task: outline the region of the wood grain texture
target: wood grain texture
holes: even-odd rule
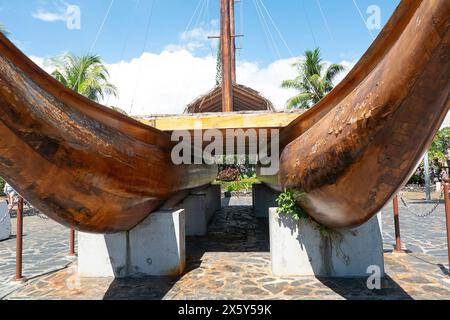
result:
[[[281,157],[281,169],[279,180],[282,186],[297,190],[297,201],[313,218],[327,226],[337,228],[358,226],[368,220],[380,210],[407,181],[442,123],[449,109],[450,50],[449,33],[450,2],[446,0],[409,0],[402,1],[392,18],[373,45],[354,69],[333,92],[315,107],[301,116],[282,131],[282,145],[286,145]]]
[[[218,170],[213,166],[173,166],[170,155],[172,145],[169,135],[90,101],[61,85],[29,60],[4,37],[0,35],[0,174],[22,195],[33,205],[56,221],[81,231],[107,233],[130,230],[175,193],[181,190],[205,185],[215,178]]]
[[[450,41],[449,28],[450,4],[448,0],[404,0],[372,46],[357,65],[335,89],[312,109],[296,116],[290,124],[281,131],[281,171],[277,177],[267,177],[274,187],[287,187],[295,190],[299,204],[315,219],[327,226],[336,228],[353,227],[361,224],[377,213],[403,185],[417,165],[449,110]],[[0,34],[0,173],[31,203],[57,221],[83,231],[107,233],[128,230],[144,219],[167,200],[181,191],[206,184],[215,178],[216,166],[173,166],[169,155],[172,145],[168,134],[92,102],[64,87],[29,60],[4,37]],[[237,96],[244,105],[253,106],[256,97],[246,91]],[[246,115],[241,115],[226,125],[245,125]],[[214,96],[211,105],[221,104],[220,88]],[[263,130],[267,119],[256,125]]]

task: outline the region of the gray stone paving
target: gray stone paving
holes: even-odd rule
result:
[[[400,201],[399,205],[400,229],[403,250],[406,249],[415,253],[424,253],[436,257],[448,259],[445,208],[443,203],[440,204],[435,212],[431,216],[424,218],[417,217],[408,211]],[[392,250],[395,243],[395,238],[392,203],[389,203],[382,211],[383,231],[384,247],[388,250]],[[433,208],[434,204],[426,203],[422,201],[408,201],[408,206],[418,214],[424,214]]]
[[[29,216],[24,217],[23,257],[23,274],[28,280],[56,270],[67,267],[74,259],[67,256],[69,249],[69,229],[66,228],[49,219],[43,219],[35,215]],[[12,225],[13,234],[11,238],[0,242],[0,299],[21,286],[10,282],[15,274],[15,259],[16,239],[15,235],[16,225],[16,219],[12,218]]]
[[[209,283],[205,288],[217,286],[222,288],[223,280],[231,274],[230,287],[234,286],[234,276],[242,288],[242,298],[252,297],[257,298],[262,291],[265,295],[269,294],[272,298],[285,296],[302,297],[302,287],[292,287],[291,279],[271,280],[270,276],[265,274],[269,260],[269,250],[267,233],[267,226],[263,219],[254,220],[248,207],[253,203],[250,197],[223,199],[223,205],[228,206],[214,221],[210,227],[207,243],[200,238],[189,240],[189,264],[192,268],[188,278],[182,281],[170,282],[169,287],[174,287],[172,298],[189,297],[189,288],[200,279],[205,270],[208,271],[205,281]],[[444,207],[442,203],[431,217],[418,218],[411,214],[400,204],[400,218],[403,246],[415,254],[400,260],[386,256],[389,274],[399,275],[403,285],[410,282],[411,271],[406,270],[412,265],[418,270],[423,267],[424,274],[433,268],[433,280],[426,280],[434,285],[430,286],[431,291],[447,290],[444,295],[448,293],[448,287],[442,287],[442,279],[448,269]],[[26,216],[25,221],[24,236],[24,276],[31,278],[50,273],[55,274],[51,282],[61,284],[61,280],[68,276],[64,273],[52,272],[70,265],[71,259],[66,256],[68,249],[69,230],[50,220],[43,220],[36,216]],[[0,299],[18,289],[16,298],[38,298],[41,293],[45,296],[60,293],[45,280],[30,281],[23,289],[8,282],[14,276],[15,264],[15,236],[8,240],[0,242]],[[384,248],[391,251],[395,242],[394,235],[392,207],[390,203],[382,212]],[[250,282],[261,277],[264,281],[264,286],[255,286],[243,279],[239,280],[241,264],[248,265],[249,270],[244,274]],[[432,204],[417,203],[410,206],[419,213],[427,212]],[[96,283],[82,281],[83,285],[99,292],[99,297],[106,294],[99,289],[95,289]],[[119,298],[128,293],[122,289],[118,291],[110,290],[111,298]],[[198,261],[202,261],[206,269],[197,269]],[[145,287],[153,296],[158,290],[150,290],[153,285]],[[215,264],[218,255],[224,258],[223,263]],[[424,294],[418,294],[418,298],[424,298]],[[15,219],[13,219],[13,230],[15,230]],[[218,272],[219,267],[223,268],[222,273]],[[210,281],[214,276],[218,276],[216,280]],[[130,289],[128,281],[124,286]],[[161,285],[155,282],[155,288]],[[285,280],[289,284],[282,285]],[[117,282],[120,288],[122,283]],[[316,287],[321,285],[315,282]],[[252,274],[251,268],[255,268]]]

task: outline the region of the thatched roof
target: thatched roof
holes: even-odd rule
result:
[[[276,111],[273,105],[269,100],[265,98],[258,92],[248,87],[242,85],[234,84],[233,87],[233,111]],[[222,112],[222,90],[221,86],[217,86],[206,94],[201,96],[186,107],[184,113],[199,113],[218,112]]]

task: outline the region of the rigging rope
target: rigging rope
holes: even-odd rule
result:
[[[141,53],[141,57],[143,55],[147,46],[148,41],[150,32],[151,20],[152,20],[154,4],[155,4],[156,0],[152,0],[151,2],[147,24],[143,48]],[[130,110],[129,114],[131,115],[134,105],[135,98],[138,87],[139,81],[138,83],[141,70],[141,68],[139,68],[135,79],[136,80],[135,85],[134,92],[132,98]]]
[[[129,27],[127,32],[123,47],[122,48],[119,60],[119,63],[123,60],[125,53],[127,47],[132,33],[131,34],[132,28],[132,23],[129,23]],[[139,5],[140,7],[141,0],[138,0],[135,5],[132,17],[136,18],[135,17],[137,16]],[[110,101],[111,95],[110,96],[109,94],[106,102],[106,106],[108,106]],[[119,69],[120,68],[123,66],[119,65]],[[135,20],[134,18],[133,21]]]
[[[281,56],[277,46],[264,15],[261,8],[260,7],[257,0],[253,0],[256,10],[257,11],[259,20],[265,34],[267,42],[268,42],[269,46],[274,54],[278,59],[281,59]]]
[[[303,9],[307,23],[309,29],[312,36],[314,43],[316,49],[318,46],[316,39],[311,23],[310,19],[305,6],[305,0],[302,0],[302,3]]]
[[[320,0],[316,0],[316,2],[318,6],[323,20],[330,37],[333,42],[334,42],[334,37],[331,31],[330,26],[321,5]]]
[[[110,14],[110,12],[114,4],[115,0],[111,0],[110,4],[105,15],[103,20],[101,24],[94,40],[90,48],[89,53],[92,53],[95,47],[100,36],[103,31],[104,26]],[[76,89],[79,84],[81,80],[81,69],[77,80],[72,89],[76,91]]]
[[[190,19],[188,24],[185,29],[185,32],[187,32],[190,28],[193,21],[196,16],[197,12],[198,11],[200,7],[203,3],[204,0],[199,0],[199,1],[195,9],[193,14]]]
[[[363,22],[363,23],[368,31],[370,36],[371,36],[372,40],[375,40],[375,37],[370,29],[367,25],[366,21],[362,12],[360,9],[359,5],[357,4],[356,0],[353,0],[353,2]]]
[[[288,45],[278,27],[272,17],[270,13],[267,9],[263,2],[263,0],[259,0],[263,8],[267,14],[269,18],[269,19],[279,36],[292,58],[294,55],[292,51]]]
[[[244,19],[245,18],[244,13],[244,0],[240,0],[240,29],[242,34],[245,34],[245,30]],[[242,37],[240,37],[239,42],[239,48],[238,53],[239,57],[241,56],[241,52],[243,48],[244,38]]]

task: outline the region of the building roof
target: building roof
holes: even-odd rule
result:
[[[276,111],[273,105],[269,100],[265,98],[258,92],[244,85],[234,84],[233,87],[233,111]],[[201,113],[222,112],[222,86],[217,86],[206,94],[199,97],[186,107],[184,114],[195,113]]]

